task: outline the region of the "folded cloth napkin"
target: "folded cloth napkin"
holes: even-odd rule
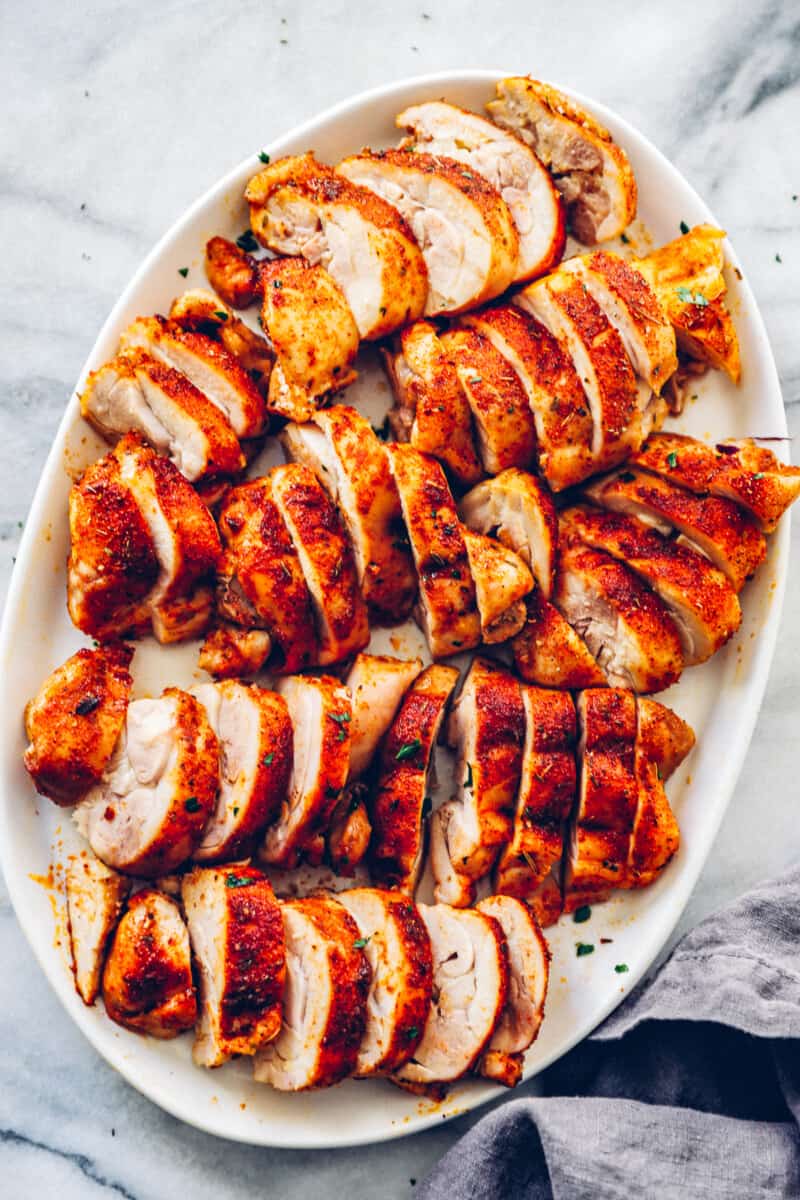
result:
[[[800,1197],[800,869],[799,865],[776,880],[764,883],[684,936],[660,970],[631,994],[615,1013],[584,1042],[538,1078],[540,1096],[507,1101],[479,1122],[451,1149],[417,1191],[418,1200],[621,1200],[625,1198],[750,1200],[757,1197]]]

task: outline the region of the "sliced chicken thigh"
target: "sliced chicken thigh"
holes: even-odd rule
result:
[[[201,1009],[192,1056],[197,1066],[218,1067],[235,1055],[252,1055],[278,1035],[281,1027],[282,998],[286,976],[286,959],[282,913],[268,880],[258,871],[245,865],[235,864],[213,868],[196,868],[183,878],[181,892],[193,953],[199,970]]]
[[[476,600],[480,616],[482,640],[488,644],[505,641],[514,636],[523,627],[525,620],[524,599],[534,586],[530,570],[521,557],[494,540],[461,525],[461,532],[467,552],[469,567],[474,584]]]
[[[513,550],[528,565],[543,596],[547,599],[551,594],[556,570],[558,535],[558,523],[555,509],[550,493],[536,476],[524,471],[510,468],[478,485],[460,499],[459,511],[463,521],[472,529],[482,534],[494,534],[503,545]]]
[[[360,1045],[355,1071],[357,1077],[389,1073],[398,1069],[412,1057],[422,1037],[431,1004],[433,976],[430,941],[426,927],[415,904],[407,898],[376,888],[357,888],[340,893],[338,898],[356,922],[371,971],[371,979],[367,1003],[365,1034]]]
[[[171,687],[158,699],[138,699],[128,706],[125,728],[101,782],[95,786],[75,812],[76,823],[100,859],[108,865],[127,874],[148,878],[168,874],[187,859],[201,839],[204,826],[213,809],[219,781],[218,745],[202,705],[192,695]]]
[[[515,636],[511,645],[515,669],[522,679],[546,687],[576,690],[587,687],[602,686],[607,682],[604,672],[590,651],[586,643],[555,606],[537,589],[526,598],[526,618],[524,626]]]
[[[693,748],[696,740],[692,728],[672,710],[659,702],[640,696],[637,700],[637,744],[644,748],[648,757],[658,766],[662,780],[668,780]]]
[[[236,309],[245,309],[254,303],[260,293],[261,287],[258,261],[236,243],[222,237],[216,236],[208,240],[205,247],[205,273],[211,285],[225,303]]]
[[[473,113],[441,101],[431,101],[409,107],[397,116],[396,124],[410,134],[403,144],[406,149],[446,156],[464,163],[484,178],[498,191],[509,207],[519,236],[519,254],[514,282],[526,281],[543,274],[560,261],[565,243],[565,223],[559,195],[545,167],[523,141],[500,130],[497,125]]]
[[[174,300],[170,308],[169,318],[185,330],[204,333],[220,342],[228,352],[234,356],[249,373],[262,393],[266,391],[274,359],[274,354],[265,339],[253,330],[228,307],[218,296],[205,289],[191,289]]]
[[[109,868],[90,852],[84,851],[70,859],[66,872],[66,895],[70,950],[76,990],[86,1005],[93,1005],[98,995],[106,948],[118,921],[131,886],[130,880]]]
[[[349,780],[357,779],[366,772],[384,735],[390,726],[405,694],[420,674],[423,666],[421,659],[405,660],[391,657],[360,653],[356,658],[346,679],[346,685],[351,695],[352,709]]]
[[[281,1091],[296,1091],[336,1084],[354,1072],[365,1030],[370,970],[356,922],[337,900],[323,895],[281,903],[286,945],[286,984],[284,992],[282,1025],[278,1036],[259,1051],[255,1059],[254,1078]]]
[[[478,174],[451,158],[401,150],[389,150],[376,153],[366,151],[343,160],[335,170],[349,180],[375,192],[398,210],[410,226],[422,252],[427,270],[429,287],[425,315],[452,314],[484,302],[503,292],[513,282],[517,270],[519,239],[510,209],[497,191]]]

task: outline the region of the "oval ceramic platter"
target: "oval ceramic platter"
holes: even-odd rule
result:
[[[68,551],[67,499],[71,478],[106,450],[80,418],[75,397],[70,400],[39,485],[22,541],[7,604],[0,651],[1,770],[0,835],[3,868],[17,916],[46,975],[66,1009],[97,1050],[137,1089],[174,1115],[209,1132],[245,1142],[290,1147],[330,1147],[378,1141],[414,1132],[501,1095],[502,1088],[475,1079],[459,1082],[442,1104],[422,1100],[381,1081],[348,1082],[329,1091],[285,1096],[252,1081],[249,1059],[209,1072],[192,1066],[190,1036],[163,1043],[127,1032],[108,1020],[101,1005],[87,1009],[76,995],[68,965],[58,867],[80,842],[67,813],[36,796],[23,767],[23,706],[49,671],[82,644],[65,608],[65,562]],[[786,517],[770,545],[768,563],[743,593],[744,623],[736,638],[709,663],[687,672],[665,700],[695,727],[699,744],[670,784],[669,794],[682,828],[681,851],[653,887],[594,907],[589,923],[577,925],[568,916],[548,932],[553,958],[546,1019],[525,1064],[528,1078],[567,1051],[604,1018],[643,975],[673,930],[710,850],[739,773],[758,712],[775,643],[790,532]],[[115,306],[86,363],[85,374],[113,356],[120,331],[137,315],[167,310],[173,297],[186,287],[205,285],[202,248],[212,234],[236,237],[248,224],[242,189],[259,166],[257,146],[251,156],[196,203],[157,245]],[[785,419],[778,378],[759,312],[727,244],[729,298],[741,343],[744,376],[738,389],[717,371],[697,381],[696,396],[674,427],[702,437],[785,435]],[[415,78],[358,96],[264,147],[273,157],[313,148],[322,160],[333,162],[365,145],[381,147],[396,143],[395,114],[412,102],[441,97],[481,113],[503,71],[474,71]],[[629,248],[644,251],[677,236],[680,222],[714,221],[708,209],[670,163],[640,134],[593,99],[575,98],[598,115],[629,154],[639,186],[639,213]],[[135,694],[157,694],[165,684],[187,685],[198,680],[197,644],[165,649],[148,640],[139,646],[134,664]],[[389,404],[388,383],[374,362],[367,361],[347,398],[379,423]],[[402,655],[427,654],[419,631],[412,625],[376,634],[372,648]],[[451,760],[439,759],[440,794],[447,795],[452,775]],[[263,454],[256,469],[281,460],[275,448]],[[594,954],[576,957],[578,940],[595,944]],[[190,267],[185,283],[177,270]]]

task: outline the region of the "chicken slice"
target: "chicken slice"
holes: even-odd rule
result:
[[[109,866],[126,873],[148,879],[169,873],[186,860],[199,843],[206,823],[213,810],[219,782],[218,744],[201,703],[185,691],[168,687],[159,699],[138,699],[129,704],[124,730],[101,782],[95,786],[75,811],[76,823],[98,857]]]
[[[460,484],[475,483],[483,473],[474,442],[470,408],[455,365],[446,353],[436,327],[428,321],[417,321],[402,331],[395,351],[384,351],[384,362],[394,391],[395,405],[387,416],[397,442],[409,442],[416,450],[438,457]]]
[[[680,842],[680,829],[666,795],[659,764],[653,761],[648,751],[647,740],[637,733],[635,764],[638,793],[638,802],[630,838],[625,885],[632,888],[642,888],[654,882],[678,850]]]
[[[48,676],[33,699],[26,705],[24,713],[25,727],[29,742],[22,759],[38,791],[60,805],[71,805],[81,800],[89,789],[100,780],[112,754],[125,720],[132,684],[129,668],[133,653],[131,648],[121,643],[90,649],[81,649]]]
[[[540,590],[536,589],[526,599],[526,623],[511,642],[515,669],[522,679],[545,687],[574,690],[603,685],[607,682],[605,674],[582,638],[552,603],[545,599]]]
[[[237,359],[215,340],[200,332],[188,331],[176,323],[160,316],[137,318],[122,334],[119,344],[123,350],[140,349],[185,375],[191,383],[224,413],[239,438],[256,438],[264,431],[267,421],[264,400],[254,382]]]
[[[190,945],[187,930],[176,902],[155,889],[145,888],[134,895],[117,927],[106,961],[102,981],[103,997],[107,1014],[113,1021],[135,1032],[162,1039],[170,1039],[193,1027],[197,1017],[196,995],[192,977]]]
[[[596,509],[574,507],[562,513],[562,528],[567,527],[582,541],[624,562],[652,588],[668,610],[681,639],[684,665],[689,666],[706,660],[724,645],[740,626],[742,613],[736,593],[726,577],[704,556],[687,547],[666,539],[633,517]]]
[[[480,615],[482,640],[488,644],[506,641],[520,631],[526,621],[524,599],[534,586],[532,574],[522,558],[493,539],[461,526],[461,532],[466,549]]]
[[[433,1002],[430,1006],[421,1039],[411,1059],[394,1074],[393,1079],[401,1085],[415,1087],[456,1081],[478,1062],[493,1034],[508,999],[508,950],[501,926],[494,918],[475,909],[456,910],[444,904],[422,905],[418,909],[430,937],[433,967]]]
[[[287,795],[293,756],[293,731],[285,701],[277,693],[229,679],[219,683],[198,685],[191,690],[203,706],[219,745],[220,785],[215,808],[204,829],[202,839],[192,855],[195,862],[230,861],[250,852],[255,836],[277,815]]]
[[[630,841],[638,800],[635,757],[637,722],[636,699],[633,693],[622,688],[587,689],[578,695],[576,704],[580,734],[578,751],[579,769],[579,794],[570,832],[570,842],[564,864],[564,893],[565,909],[568,913],[586,903],[607,899],[609,891],[625,885]]]
[[[288,424],[280,436],[287,457],[310,468],[338,507],[351,540],[361,590],[372,614],[379,620],[391,623],[408,618],[416,593],[416,575],[410,550],[405,543],[400,501],[383,446],[366,418],[351,407],[336,405],[317,413],[314,420],[302,425]]]
[[[421,866],[424,845],[423,818],[425,814],[429,774],[433,767],[434,750],[448,702],[458,680],[457,668],[433,664],[424,670],[406,693],[396,716],[383,741],[370,808],[373,836],[370,848],[370,860],[373,877],[387,887],[413,894]]]
[[[526,905],[510,896],[490,896],[476,905],[479,911],[495,919],[500,924],[508,946],[509,962],[509,983],[507,1000],[487,1047],[477,1066],[478,1073],[512,1088],[520,1081],[523,1067],[523,1055],[536,1039],[543,1019],[549,978],[550,952],[536,917]]]
[[[454,362],[460,383],[473,416],[482,463],[487,473],[493,475],[507,467],[528,467],[534,462],[536,447],[536,428],[526,392],[515,370],[488,338],[471,328],[453,330],[442,335],[441,342],[445,352]]]
[[[87,1006],[93,1006],[99,992],[102,969],[107,945],[120,916],[131,886],[130,881],[109,868],[93,855],[84,851],[79,856],[71,857],[65,873],[68,926],[71,959],[76,991]]]
[[[637,375],[656,393],[660,393],[668,378],[674,374],[678,366],[675,331],[656,294],[636,265],[609,251],[598,251],[572,258],[562,264],[563,271],[574,274],[617,331]]]
[[[367,1001],[366,1028],[359,1050],[354,1074],[358,1077],[388,1074],[398,1069],[412,1057],[421,1039],[431,1004],[433,975],[431,948],[427,930],[416,906],[410,899],[376,888],[357,888],[341,892],[337,898],[355,920],[371,971],[371,979]]]
[[[138,433],[158,452],[166,455],[190,482],[221,476],[233,476],[244,470],[245,462],[237,437],[226,416],[182,374],[141,351],[131,350],[120,354],[89,377],[80,399],[82,415],[110,442],[131,431]]]
[[[219,527],[225,547],[218,575],[217,600],[218,615],[225,621],[242,627],[242,632],[266,631],[254,644],[232,645],[233,631],[214,630],[204,650],[205,662],[216,668],[227,666],[238,675],[237,659],[246,660],[251,649],[256,670],[269,658],[269,667],[273,672],[289,673],[317,664],[319,657],[319,645],[314,626],[311,597],[298,554],[274,497],[273,478],[270,474],[230,490],[220,514]],[[214,661],[215,648],[219,648],[218,660]],[[258,661],[262,649],[266,656]]]
[[[451,158],[403,150],[388,150],[377,153],[366,151],[345,159],[335,168],[340,175],[375,192],[399,211],[411,228],[421,250],[427,270],[429,287],[425,308],[425,316],[460,312],[497,296],[513,282],[517,270],[519,239],[510,209],[498,192],[479,174]]]
[[[657,766],[662,780],[667,780],[681,764],[694,747],[696,739],[692,728],[670,708],[651,699],[639,697],[637,701],[637,743]]]
[[[262,290],[258,262],[237,244],[225,238],[215,236],[208,240],[205,247],[205,273],[212,287],[225,303],[236,309],[246,309],[254,303]]]
[[[193,954],[198,968],[201,1006],[192,1059],[199,1066],[218,1067],[235,1055],[251,1055],[278,1036],[281,1026],[282,999],[286,977],[286,958],[282,913],[269,881],[258,870],[239,864],[195,869],[183,878],[181,892]]]
[[[264,667],[271,653],[272,645],[270,635],[264,630],[242,628],[233,624],[221,623],[210,630],[205,639],[199,654],[199,666],[216,678],[236,678],[255,674]]]
[[[683,669],[682,645],[678,629],[664,603],[644,585],[626,565],[598,548],[599,544],[585,545],[578,541],[562,537],[559,572],[554,602],[562,614],[581,636],[611,685],[645,693],[660,691],[677,681]]]
[[[596,469],[592,448],[594,429],[589,402],[575,368],[555,337],[542,324],[515,305],[496,305],[464,317],[462,322],[485,336],[507,361],[516,374],[526,392],[536,428],[539,470],[554,490],[558,491],[584,479]]]
[[[631,462],[632,466],[640,467],[702,496],[708,494],[733,501],[752,513],[766,533],[774,531],[783,513],[800,495],[800,468],[781,463],[772,451],[749,439],[723,441],[711,446],[689,436],[673,433],[653,434]]]
[[[258,240],[269,249],[283,255],[300,255],[313,265],[321,264],[338,284],[347,299],[361,337],[372,341],[423,315],[428,290],[427,269],[418,243],[399,211],[372,190],[360,187],[329,167],[318,163],[311,152],[302,155],[285,157],[269,164],[249,181],[244,195],[250,206],[251,227]]]
[[[536,687],[522,687],[525,716],[525,739],[522,756],[522,774],[516,801],[513,834],[498,860],[493,879],[493,891],[512,896],[528,903],[543,923],[542,898],[554,887],[559,890],[559,879],[566,824],[576,793],[576,768],[574,755],[576,735],[576,720],[574,704],[569,694]]]
[[[249,374],[262,392],[266,390],[274,359],[274,355],[266,340],[254,331],[217,296],[205,289],[191,289],[174,300],[170,308],[169,317],[183,329],[203,333],[219,341],[227,351],[235,357]]]
[[[277,820],[268,830],[259,854],[263,861],[278,866],[295,866],[302,852],[317,835],[326,832],[331,814],[348,778],[352,708],[349,690],[336,679],[324,676],[292,676],[281,680],[277,688],[286,703],[293,728],[293,759],[288,796],[282,804]]]
[[[435,900],[459,906],[474,902],[475,883],[489,872],[501,848],[511,838],[514,801],[519,786],[525,731],[525,714],[520,683],[507,671],[491,660],[475,657],[448,720],[448,741],[456,754],[455,778],[458,790],[457,799],[439,808],[432,818],[432,827],[437,826],[436,853],[431,854],[435,882]]]
[[[254,1078],[284,1092],[331,1086],[350,1075],[355,1070],[365,1029],[370,970],[356,922],[336,899],[322,895],[281,903],[286,945],[286,983],[284,992],[282,1025],[277,1038],[261,1048],[254,1061]]]
[[[331,815],[325,844],[320,845],[321,839],[315,843],[314,854],[321,859],[326,848],[329,862],[336,874],[345,877],[355,877],[357,867],[367,855],[372,834],[372,826],[369,816],[367,801],[368,788],[364,782],[356,781],[346,786]],[[311,855],[308,850],[305,857],[310,860]]]
[[[403,515],[419,579],[419,599],[414,615],[426,638],[432,657],[443,657],[476,646],[481,638],[481,622],[465,539],[457,515],[454,500],[441,467],[435,460],[406,445],[393,444],[386,447],[390,467],[399,492]]]
[[[421,659],[405,660],[391,657],[360,653],[356,658],[346,678],[346,686],[350,693],[352,705],[350,760],[348,779],[352,781],[364,775],[371,763],[381,740],[391,725],[405,694],[420,674],[423,666]]]
[[[588,245],[618,236],[636,216],[637,198],[636,180],[626,154],[594,116],[556,88],[528,77],[510,77],[497,83],[497,99],[486,105],[492,120],[524,141],[550,171],[567,207],[568,222],[576,237]]]
[[[300,463],[290,463],[272,470],[271,479],[274,502],[284,521],[297,551],[298,559],[311,597],[319,641],[318,664],[323,666],[342,661],[365,646],[370,637],[366,605],[360,589],[354,554],[338,511],[312,471]]]
[[[638,470],[626,470],[595,482],[585,488],[586,495],[598,506],[636,518],[668,537],[676,530],[680,535],[679,541],[704,554],[728,579],[738,593],[764,560],[766,555],[766,540],[752,517],[733,501],[711,496],[698,496],[666,479]]]
[[[519,236],[519,253],[514,282],[526,281],[545,273],[559,262],[563,254],[566,236],[563,208],[557,191],[546,168],[523,141],[500,130],[497,125],[473,113],[441,101],[432,101],[409,107],[398,115],[395,123],[410,134],[403,144],[404,148],[436,155],[442,154],[465,164],[484,178],[498,191],[510,209]]]
[[[545,599],[550,597],[555,579],[558,539],[558,522],[552,498],[545,485],[534,474],[509,467],[494,478],[483,481],[461,498],[458,511],[465,524],[478,533],[494,535],[503,545],[512,550],[530,567],[534,579]]]

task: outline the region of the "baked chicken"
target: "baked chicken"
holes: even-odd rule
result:
[[[523,680],[546,687],[576,690],[596,686],[602,686],[607,682],[604,672],[579,634],[555,606],[537,589],[526,598],[526,615],[525,624],[512,640],[511,647],[516,671]]]
[[[462,497],[458,507],[461,518],[471,529],[483,534],[491,534],[522,558],[529,567],[541,593],[546,599],[551,595],[556,572],[558,537],[558,522],[553,501],[545,485],[533,474],[512,467],[479,484]]]
[[[66,895],[70,950],[76,990],[86,1005],[93,1005],[98,995],[106,948],[120,916],[131,885],[130,880],[105,865],[90,852],[84,851],[78,855],[71,857],[65,873]]]

